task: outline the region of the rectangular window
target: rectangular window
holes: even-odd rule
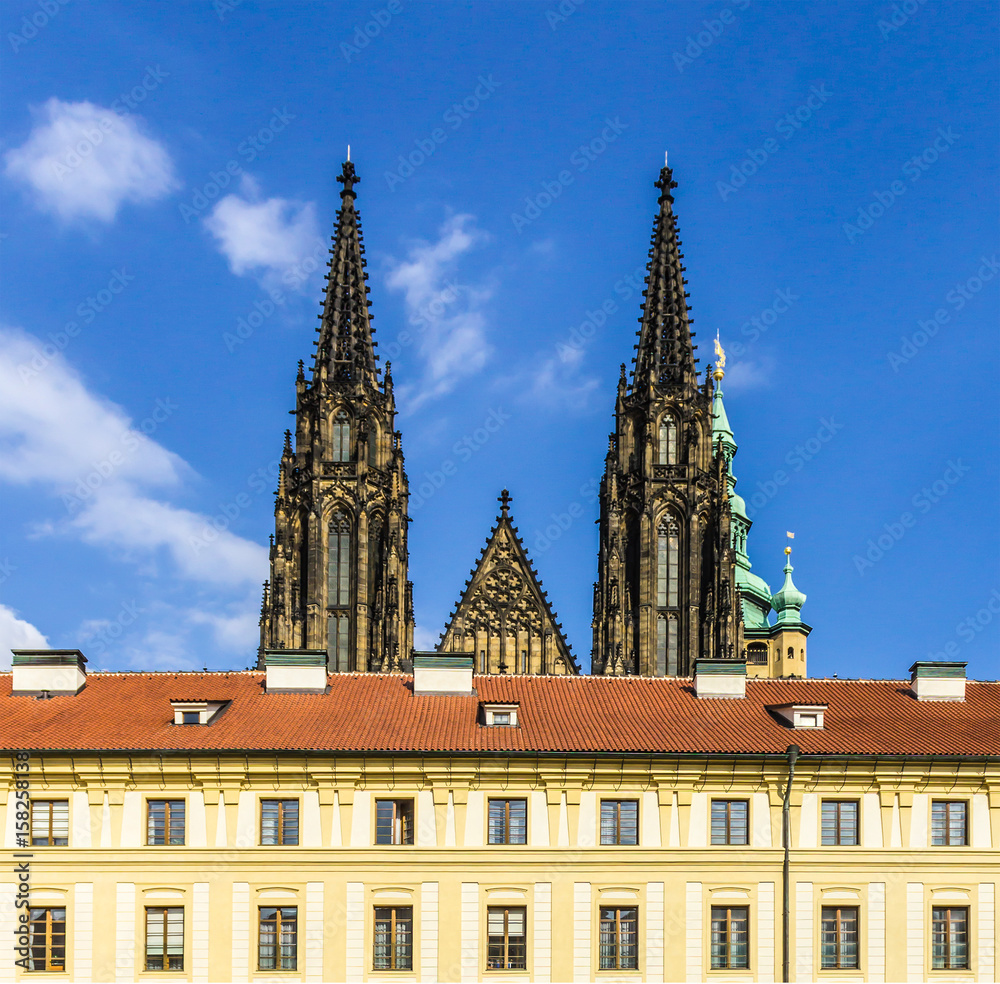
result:
[[[374,953],[374,970],[404,970],[408,971],[412,969],[412,950],[413,930],[412,907],[375,907]]]
[[[523,799],[490,799],[489,803],[488,822],[488,844],[526,844],[526,825],[527,801]]]
[[[963,801],[933,801],[932,806],[931,837],[931,846],[964,846],[968,844],[967,811],[967,803]]]
[[[487,969],[492,970],[526,970],[526,908],[489,908],[487,915]]]
[[[299,841],[299,804],[297,799],[286,800],[261,800],[261,844],[266,846],[273,845],[297,845]]]
[[[28,938],[28,971],[65,971],[66,927],[66,908],[30,908],[29,913]]]
[[[297,970],[297,907],[259,907],[259,930],[258,969],[263,970]]]
[[[821,968],[826,969],[855,969],[859,968],[858,943],[858,907],[823,907],[821,918]]]
[[[146,947],[145,970],[150,971],[182,971],[184,967],[184,907],[147,907],[146,912]]]
[[[376,800],[376,845],[412,845],[414,841],[414,805],[413,800]]]
[[[634,800],[601,800],[601,819],[600,844],[605,845],[638,845],[638,802]]]
[[[711,845],[748,845],[748,820],[749,806],[748,801],[713,800],[711,806]]]
[[[748,923],[748,907],[711,907],[711,969],[749,969]]]
[[[185,845],[185,800],[147,800],[147,844],[152,846],[173,845]]]
[[[932,968],[949,970],[960,969],[969,969],[968,948],[968,908],[949,908],[934,907],[932,911]]]
[[[638,969],[638,908],[602,908],[600,909],[599,970]]]
[[[858,801],[822,801],[821,842],[823,846],[858,846]]]
[[[31,846],[68,846],[69,800],[31,800]]]

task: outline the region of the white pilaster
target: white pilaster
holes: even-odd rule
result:
[[[345,950],[346,960],[346,981],[351,982],[361,982],[364,978],[365,938],[365,915],[364,884],[359,882],[348,882],[346,888],[346,915],[345,922],[346,944]]]
[[[124,792],[120,838],[120,848],[136,848],[142,846],[145,839],[142,835],[142,794],[136,790]]]
[[[886,964],[886,886],[884,882],[871,882],[868,886],[868,945],[867,978],[873,984],[880,984],[885,980]]]
[[[664,903],[665,887],[663,882],[648,882],[646,888],[646,902],[644,927],[640,924],[640,932],[644,928],[646,944],[644,970],[643,977],[645,981],[661,983],[664,978]],[[655,793],[652,793],[657,812],[654,816],[658,823],[658,800]]]
[[[187,816],[188,821],[187,844],[192,847],[207,847],[207,823],[204,794],[201,790],[196,790],[189,793]]]
[[[72,812],[72,828],[70,845],[75,848],[90,848],[92,844],[92,836],[91,817],[88,794],[86,790],[75,790],[72,794],[71,806]]]
[[[476,982],[480,980],[479,955],[479,883],[463,882],[461,888],[460,936],[461,954],[461,982]]]
[[[907,950],[906,955],[907,981],[921,981],[925,980],[924,966],[925,962],[924,951],[924,883],[907,883],[906,904]]]
[[[639,839],[639,844],[645,847],[661,847],[659,804],[658,792],[654,791],[643,791],[640,806],[640,817],[641,829]]]
[[[576,882],[574,886],[574,913],[573,978],[574,982],[588,982],[592,980],[591,963],[591,930],[593,918],[592,909],[592,888],[590,882]]]
[[[219,796],[216,828],[215,835],[215,847],[226,847],[228,838],[226,818],[226,806],[224,796],[220,790]]]
[[[758,882],[757,925],[757,980],[761,982],[774,982],[776,974],[775,958],[776,954],[775,935],[775,882]]]
[[[250,929],[250,885],[245,882],[234,882],[232,891],[232,981],[237,984],[248,981],[250,976],[250,948],[251,944]]]
[[[534,884],[533,901],[533,980],[539,984],[547,984],[551,979],[552,919],[551,903],[552,887],[550,882],[542,882]]]
[[[416,806],[417,812],[415,838],[417,846],[428,847],[435,847],[437,843],[437,825],[435,804],[432,789],[418,790]],[[357,798],[354,805],[357,810]]]
[[[814,926],[813,901],[813,884],[809,882],[797,882],[795,894],[795,976],[797,981],[811,982],[815,979],[813,942]]]
[[[421,886],[420,899],[420,926],[419,957],[420,979],[423,984],[437,982],[438,978],[439,920],[439,882],[423,882]]]
[[[868,849],[883,847],[883,836],[881,814],[881,806],[879,793],[866,793],[862,795],[861,810],[862,814],[861,845]]]
[[[670,808],[670,815],[668,837],[668,847],[680,847],[679,805],[678,795],[675,790],[672,795],[672,800]]]
[[[73,939],[72,943],[73,957],[72,973],[74,981],[84,984],[91,981],[93,976],[93,882],[77,882],[74,886],[72,910]]]
[[[528,843],[533,847],[549,845],[549,829],[547,799],[545,790],[532,790],[529,794],[528,810],[529,814],[529,824]]]
[[[910,813],[909,848],[919,850],[928,848],[928,814],[930,806],[929,802],[930,798],[927,794],[914,793]]]
[[[307,882],[306,891],[305,934],[305,981],[310,982],[322,982],[324,978],[324,882]]]
[[[686,887],[685,952],[686,980],[690,982],[701,982],[703,974],[702,965],[704,917],[703,912],[703,887],[701,882],[687,882]]]
[[[570,842],[568,815],[567,795],[563,790],[560,799],[557,828],[557,847],[570,847]]]
[[[136,884],[119,882],[116,889],[115,974],[116,982],[126,982],[130,984],[134,981],[136,970]]]
[[[100,840],[99,844],[100,848],[111,848],[111,813],[108,793],[105,791],[103,797],[101,825]]]
[[[355,790],[352,812],[351,841],[351,847],[367,847],[372,845],[373,841],[371,826],[371,793],[366,790]],[[425,829],[426,825],[425,817],[426,813],[424,793],[430,794],[430,791],[422,791],[418,796],[418,836]]]
[[[322,839],[319,796],[318,789],[308,789],[303,792],[302,805],[303,810],[302,817],[301,844],[306,847],[322,848]]]
[[[256,796],[252,790],[241,790],[238,798],[237,811],[236,848],[245,848],[258,845],[259,840],[259,823],[258,816],[260,808],[257,803]]]
[[[769,795],[765,792],[754,792],[751,797],[750,811],[752,827],[750,840],[753,847],[761,847],[768,848],[772,847],[771,838],[771,825]]]
[[[988,850],[992,848],[988,798],[987,793],[974,793],[972,799],[972,810],[970,829],[971,836],[970,841],[973,848]]]
[[[334,795],[330,847],[340,847],[343,843],[342,839],[341,814],[339,795],[339,791],[334,791]]]
[[[210,914],[210,886],[208,882],[197,882],[193,884],[191,917],[192,925],[192,948],[191,961],[192,979],[195,984],[207,984],[209,977],[209,936]]]
[[[598,840],[597,833],[597,793],[592,791],[582,791],[578,816],[577,845],[581,847],[592,847],[596,845]]]
[[[455,847],[457,843],[456,832],[456,815],[453,791],[449,789],[446,807],[445,834],[445,847]]]
[[[709,798],[707,793],[701,792],[693,792],[691,804],[689,808],[688,847],[706,847],[709,843]]]
[[[818,847],[818,814],[819,798],[818,794],[806,792],[802,797],[802,802],[799,812],[799,836],[797,847],[801,849],[812,849]]]
[[[464,847],[479,847],[484,845],[485,792],[478,790],[469,791],[466,813],[466,820],[464,842]]]
[[[996,918],[995,899],[995,883],[979,883],[978,892],[978,968],[977,981],[991,983],[995,981]]]

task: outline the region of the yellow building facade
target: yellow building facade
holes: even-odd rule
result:
[[[21,943],[0,948],[0,980],[186,981],[781,981],[994,981],[1000,868],[1000,685],[915,674],[911,682],[745,680],[737,666],[700,665],[693,680],[474,677],[461,660],[416,659],[415,676],[321,673],[285,662],[272,687],[263,673],[91,674],[78,692],[24,692],[0,675],[6,714],[0,737],[8,750],[0,770],[4,871],[0,878],[0,938]],[[586,748],[596,727],[608,727],[606,749]],[[921,681],[952,696],[920,698]],[[657,727],[660,750],[637,747]],[[237,735],[245,749],[223,748]]]

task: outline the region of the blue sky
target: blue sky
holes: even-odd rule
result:
[[[998,505],[997,22],[995,3],[570,3],[237,3],[133,4],[38,1],[5,3],[0,21],[4,82],[0,171],[3,291],[0,307],[0,666],[10,646],[81,647],[95,667],[160,669],[252,666],[277,458],[293,402],[296,360],[309,359],[322,278],[317,264],[339,200],[334,179],[349,142],[357,167],[379,351],[392,359],[412,494],[410,547],[420,645],[434,643],[492,524],[501,487],[511,488],[515,519],[578,657],[588,665],[597,497],[619,363],[631,359],[658,170],[668,149],[703,365],[717,329],[730,354],[726,407],[740,446],[735,470],[755,521],[749,545],[755,571],[778,588],[786,530],[795,531],[796,584],[807,593],[811,675],[902,676],[915,658],[968,659],[972,676],[996,678],[1000,617]]]

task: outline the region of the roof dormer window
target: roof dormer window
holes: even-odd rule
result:
[[[489,727],[518,727],[518,704],[514,703],[510,704],[488,703],[481,703],[484,726]]]
[[[790,704],[771,707],[770,710],[787,725],[795,729],[824,729],[824,714],[828,705],[809,705]]]
[[[229,701],[170,700],[174,713],[173,724],[182,726],[193,725],[209,725],[219,712]]]

